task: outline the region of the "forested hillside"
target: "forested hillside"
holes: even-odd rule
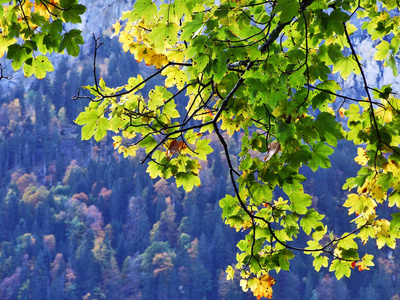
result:
[[[162,179],[152,180],[145,172],[147,168],[139,163],[140,159],[124,159],[122,155],[115,153],[110,139],[102,140],[100,144],[81,140],[80,129],[73,122],[85,103],[69,100],[79,85],[91,82],[91,60],[82,57],[73,66],[61,61],[53,75],[41,80],[34,80],[28,90],[20,82],[8,93],[1,96],[0,127],[0,299],[253,299],[252,293],[243,293],[237,281],[227,281],[225,270],[229,264],[233,264],[237,241],[242,237],[223,223],[218,200],[233,192],[227,176],[227,165],[216,137],[211,135],[214,151],[207,162],[203,162],[201,176],[202,186],[187,194],[173,182]],[[374,243],[369,243],[366,250],[376,255],[376,266],[370,271],[356,272],[350,279],[336,280],[333,275],[322,271],[318,273],[308,267],[313,259],[299,252],[292,264],[290,272],[282,271],[273,277],[278,279],[274,289],[274,299],[398,299],[400,285],[399,250],[384,249],[378,252]],[[347,177],[356,173],[358,168],[352,158],[357,150],[352,144],[342,142],[331,159],[333,169],[319,171],[315,177],[308,168],[303,170],[309,179],[304,186],[313,197],[313,207],[325,214],[329,224],[337,233],[351,230],[346,210],[342,206],[346,195],[341,188]],[[117,84],[136,74],[143,67],[121,52],[117,42],[105,39],[105,45],[100,60],[101,75],[109,85]],[[237,131],[229,141],[230,153],[238,153],[241,133]],[[185,105],[183,97],[177,108],[183,110]],[[308,237],[299,237],[305,244]]]
[[[58,0],[2,1],[0,10],[0,299],[69,299],[205,300],[210,299],[289,299],[400,300],[400,251],[397,246],[400,238],[400,110],[398,66],[400,43],[399,1],[225,0],[154,1],[150,0],[98,1]]]

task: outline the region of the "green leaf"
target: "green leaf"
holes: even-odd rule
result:
[[[379,50],[375,53],[374,58],[376,60],[383,60],[387,57],[390,47],[389,43],[387,41],[383,40],[382,39],[381,43],[376,46],[376,48]]]
[[[96,110],[89,110],[87,107],[84,112],[82,112],[78,115],[77,119],[74,120],[75,123],[79,125],[84,125],[90,122],[92,122],[97,121],[98,117],[98,114]]]
[[[309,162],[309,167],[315,172],[319,167],[324,168],[329,168],[331,165],[328,156],[329,155],[333,154],[334,150],[330,147],[326,145],[322,142],[318,142],[313,148],[312,155],[312,157]]]
[[[155,139],[152,135],[148,135],[148,136],[144,138],[144,139],[140,141],[139,146],[145,148],[146,148],[146,153],[148,153],[153,150],[153,148],[157,145],[157,141]]]
[[[80,15],[84,13],[86,11],[86,7],[84,5],[78,4],[76,4],[72,6],[63,11],[62,13],[63,19],[64,17],[65,22],[76,23],[81,23],[82,21]]]
[[[129,22],[134,22],[140,19],[140,18],[144,18],[147,23],[153,18],[157,15],[158,8],[157,7],[156,3],[153,2],[155,1],[149,0],[137,0],[134,5],[133,9],[129,15]]]
[[[338,259],[334,259],[336,260],[333,260],[329,269],[330,272],[335,271],[335,275],[338,280],[342,278],[343,276],[350,277],[351,271],[350,266],[350,262],[343,261]]]
[[[398,73],[396,61],[395,57],[391,54],[386,60],[385,63],[385,65],[391,68],[392,70],[393,75],[396,77],[397,77]]]
[[[353,235],[348,235],[346,238],[342,239],[337,243],[337,247],[341,248],[345,250],[354,249],[358,249],[358,245],[357,244],[354,240],[356,237],[356,235],[352,234]],[[348,234],[344,232],[342,236],[346,236]]]
[[[94,137],[97,142],[98,142],[106,136],[108,127],[110,126],[110,124],[107,118],[103,117],[98,120],[96,133],[95,133]]]
[[[322,266],[323,267],[328,267],[329,258],[325,256],[324,256],[319,255],[314,258],[313,265],[316,271],[319,272]]]
[[[309,209],[311,210],[308,210],[304,217],[303,216],[300,222],[300,225],[303,229],[306,234],[309,235],[314,228],[314,230],[319,226],[323,226],[323,222],[319,222],[324,218],[324,215],[322,215],[317,212],[313,209]]]
[[[278,257],[279,263],[279,267],[283,270],[289,271],[290,264],[289,261],[291,259],[295,256],[294,255],[291,251],[285,250],[283,250],[279,252]]]
[[[22,67],[24,63],[28,58],[32,57],[32,55],[29,55],[26,48],[22,47],[18,44],[13,44],[8,47],[8,51],[7,56],[8,59],[12,59],[12,61],[11,65],[14,70],[18,70]]]
[[[393,213],[392,215],[391,213],[392,220],[390,222],[390,230],[394,231],[396,230],[400,230],[400,213]]]
[[[332,28],[337,34],[342,35],[344,34],[344,28],[343,23],[349,20],[350,19],[349,15],[344,12],[339,8],[333,10],[330,15],[329,18],[329,24],[327,24],[328,28]]]
[[[80,55],[79,54],[80,48],[79,50],[79,45],[84,43],[84,41],[81,35],[81,31],[76,29],[74,29],[64,34],[64,35],[60,43],[58,50],[60,52],[64,50],[66,48],[69,55],[76,56]]]
[[[316,122],[315,120],[315,126],[320,136],[322,141],[326,140],[329,144],[335,147],[336,147],[337,143],[337,140],[342,138],[342,134],[340,129],[340,125],[339,123],[335,121],[335,117],[331,115],[332,114],[325,112],[323,112],[318,115]]]
[[[176,179],[177,187],[183,186],[183,187],[186,192],[190,192],[193,188],[195,186],[200,186],[201,183],[200,180],[199,176],[191,173],[181,172],[180,172],[175,175]]]
[[[61,33],[63,29],[63,25],[61,20],[59,19],[49,23],[45,23],[42,28],[43,32],[46,32],[51,35],[49,36],[52,41],[58,40],[62,39],[61,38],[60,32]]]
[[[60,6],[63,8],[68,9],[72,7],[72,5],[77,1],[75,0],[61,0],[60,2]]]
[[[46,75],[47,72],[54,71],[53,65],[52,64],[48,59],[46,56],[40,55],[35,58],[31,58],[26,61],[24,65],[24,74],[27,78],[33,75],[39,79],[43,79]]]
[[[185,21],[181,29],[182,31],[180,38],[181,41],[187,40],[186,41],[190,40],[195,33],[204,25],[204,15],[202,12],[195,15],[194,16],[192,20]]]
[[[186,132],[184,137],[187,143],[190,144],[195,144],[196,140],[201,137],[201,134],[195,132],[191,129]]]
[[[222,209],[223,210],[222,217],[223,219],[231,217],[232,215],[236,215],[239,212],[240,208],[238,204],[237,198],[230,195],[225,195],[227,196],[219,201],[219,205]]]
[[[272,192],[268,185],[257,183],[252,183],[250,186],[250,192],[252,196],[252,203],[258,206],[264,202],[269,202],[272,198]]]
[[[284,23],[292,20],[298,13],[299,6],[299,2],[296,0],[278,0],[276,5],[273,10],[272,13],[281,13],[280,15],[280,19],[282,23]]]
[[[347,78],[352,72],[357,75],[358,75],[362,72],[361,71],[356,61],[353,57],[351,54],[350,56],[346,57],[342,57],[336,62],[335,63],[332,72],[334,74],[338,72],[340,72],[340,76],[344,79],[348,79]]]
[[[5,36],[4,37],[1,33],[0,35],[0,56],[1,58],[4,54],[4,52],[8,50],[9,45],[11,45],[15,43],[16,39],[10,39]]]
[[[206,67],[210,60],[208,56],[209,55],[202,54],[200,53],[194,60],[194,65],[199,71],[203,71]]]
[[[163,102],[169,98],[165,99],[164,95],[164,91],[166,91],[167,90],[163,87],[157,86],[156,89],[152,89],[149,93],[149,95],[148,108],[153,111],[160,107],[165,103]]]
[[[307,207],[311,205],[312,203],[311,197],[310,195],[299,192],[293,192],[290,196],[290,202],[291,202],[290,206],[293,211],[299,214],[306,214],[308,211]]]
[[[166,103],[163,108],[163,113],[171,118],[179,118],[180,116],[179,112],[177,111],[176,106],[177,106],[174,101],[169,101],[171,102]]]
[[[100,141],[106,134],[107,130],[110,125],[109,121],[104,117],[97,110],[86,108],[85,111],[80,113],[77,118],[74,122],[79,125],[84,125],[82,128],[82,140],[88,140],[94,135],[96,141]]]
[[[202,160],[206,160],[207,159],[207,155],[211,153],[213,150],[211,146],[209,146],[209,144],[211,140],[209,139],[201,139],[196,141],[196,147],[195,151],[198,158]]]
[[[311,157],[311,153],[309,150],[307,145],[302,145],[302,149],[299,150],[293,153],[287,158],[287,162],[290,163],[291,166],[297,169],[298,168],[304,163],[307,163],[308,161]]]
[[[162,174],[160,168],[161,166],[153,161],[150,161],[146,170],[147,173],[149,173],[150,178],[154,179],[155,178],[156,178]]]
[[[277,123],[276,133],[277,139],[279,142],[283,144],[287,142],[294,136],[295,132],[295,126],[294,128],[293,124],[289,124],[286,122],[282,120],[279,120]]]
[[[96,126],[96,122],[98,121],[92,121],[94,122],[89,122],[85,124],[82,128],[81,132],[82,136],[82,140],[88,140],[95,134]]]
[[[157,24],[154,28],[153,26],[152,32],[149,35],[149,39],[153,40],[154,42],[155,50],[158,51],[162,51],[167,45],[172,46],[178,41],[178,33],[179,27],[177,24],[170,22],[166,23]]]

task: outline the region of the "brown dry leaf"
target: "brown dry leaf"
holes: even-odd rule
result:
[[[182,141],[174,140],[173,139],[169,145],[167,145],[167,147],[168,149],[166,153],[169,157],[177,153],[179,154],[180,152],[186,148],[186,146],[184,142]]]
[[[269,161],[273,155],[280,151],[281,149],[281,144],[279,142],[273,141],[268,146],[268,154],[264,159],[265,162]]]

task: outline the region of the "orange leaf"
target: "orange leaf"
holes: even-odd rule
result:
[[[339,111],[340,116],[343,118],[345,118],[344,111],[345,113],[345,109],[344,108],[340,108]]]
[[[186,146],[184,142],[182,141],[174,140],[173,139],[169,145],[167,145],[168,150],[167,151],[167,156],[171,156],[177,153],[179,154],[180,152],[186,148]]]
[[[253,278],[249,280],[248,284],[254,295],[259,300],[263,297],[270,299],[272,298],[272,292],[273,294],[272,285],[276,284],[275,283],[275,279],[267,274],[266,274],[258,278]]]

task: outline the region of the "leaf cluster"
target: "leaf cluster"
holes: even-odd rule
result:
[[[353,267],[364,270],[373,265],[371,255],[366,254],[360,259],[358,241],[365,243],[370,239],[375,239],[379,249],[384,246],[395,247],[400,234],[398,213],[394,213],[391,220],[376,214],[377,205],[400,206],[399,98],[391,86],[371,86],[368,82],[362,55],[354,46],[354,35],[361,32],[377,43],[375,58],[397,75],[396,61],[400,44],[400,17],[395,15],[397,1],[351,0],[342,1],[280,0],[276,1],[244,0],[230,1],[186,0],[158,5],[150,0],[137,0],[131,11],[124,12],[121,19],[113,27],[125,52],[130,52],[136,59],[156,68],[150,77],[131,77],[126,84],[111,88],[96,74],[96,56],[101,43],[95,38],[94,71],[94,85],[83,87],[88,93],[75,98],[90,100],[88,105],[75,121],[82,126],[82,138],[101,140],[109,134],[113,139],[115,148],[126,157],[140,155],[148,165],[147,171],[151,177],[175,178],[178,185],[188,192],[201,184],[199,175],[201,164],[213,150],[210,145],[211,138],[219,142],[227,164],[234,193],[220,200],[224,222],[239,231],[246,231],[246,237],[239,242],[236,267],[243,279],[243,290],[250,288],[256,297],[271,297],[274,279],[269,275],[271,271],[289,270],[295,252],[302,252],[313,256],[316,271],[325,266],[339,278],[350,275]],[[348,208],[349,214],[356,214],[353,232],[335,233],[324,223],[324,216],[313,208],[313,197],[304,190],[303,182],[307,179],[299,172],[302,166],[314,171],[331,167],[330,156],[342,138],[361,146],[354,160],[362,166],[356,177],[348,179],[343,188],[352,191],[343,205]],[[57,48],[74,55],[80,42],[78,32],[71,31],[60,38],[60,29],[56,26]],[[61,1],[61,18],[50,23],[79,21],[80,10],[73,1]],[[363,89],[359,95],[349,95],[344,88],[344,81],[357,76]],[[10,46],[14,51],[9,57],[25,56],[28,51],[10,39],[2,39],[0,50]],[[143,87],[156,76],[164,77],[165,84],[145,93]],[[181,95],[188,97],[184,115],[178,112],[176,98]],[[32,70],[22,57],[28,72],[41,76],[51,68],[47,65]],[[240,138],[238,154],[232,151],[229,138],[234,135]],[[297,237],[302,232],[309,236],[306,245],[298,244]],[[228,268],[228,277],[233,278],[233,268]],[[276,199],[277,191],[285,195]],[[66,2],[73,6],[67,10]],[[29,20],[24,23],[30,29]],[[31,66],[37,65],[32,58]]]
[[[80,30],[76,29],[66,30],[66,24],[71,23],[81,23],[81,15],[85,12],[86,8],[76,0],[27,0],[23,1],[19,0],[13,1],[0,1],[0,57],[6,56],[7,59],[11,60],[11,65],[14,71],[23,68],[24,74],[27,78],[33,75],[39,79],[43,79],[48,72],[54,71],[53,65],[44,55],[54,53],[63,53],[66,48],[68,55],[78,56],[79,52],[79,45],[84,43]]]

